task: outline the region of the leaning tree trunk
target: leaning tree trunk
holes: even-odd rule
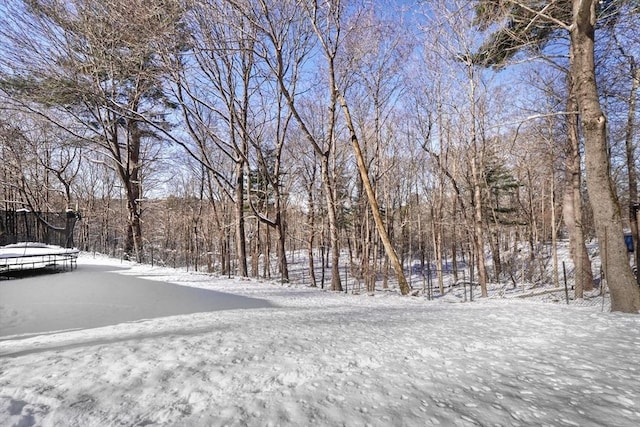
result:
[[[611,310],[638,314],[640,310],[640,290],[636,285],[627,256],[627,250],[624,241],[620,209],[610,176],[607,143],[607,120],[602,111],[599,100],[595,76],[594,43],[596,16],[596,0],[573,0],[573,21],[571,27],[571,46],[572,64],[570,72],[573,80],[585,139],[585,162],[587,181],[587,188],[593,212],[603,266],[611,294]]]
[[[387,256],[396,274],[400,290],[402,295],[407,295],[411,289],[407,281],[400,261],[391,242],[381,215],[377,199],[369,178],[367,169],[357,136],[355,130],[346,101],[343,96],[339,93],[338,98],[340,102],[350,134],[358,169],[367,197],[378,233],[384,247]]]

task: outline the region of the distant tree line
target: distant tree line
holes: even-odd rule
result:
[[[614,311],[639,312],[640,298],[622,236],[625,228],[637,237],[637,173],[640,6],[637,1],[519,0],[406,2],[350,0],[19,0],[0,5],[0,176],[3,208],[53,212],[77,207],[83,215],[74,241],[81,249],[224,274],[298,280],[340,292],[354,280],[369,292],[395,285],[404,295],[416,288],[415,273],[429,271],[442,292],[446,277],[477,282],[483,297],[490,281],[560,283],[559,239],[570,240],[576,298],[593,287],[594,278],[586,241],[597,238]]]

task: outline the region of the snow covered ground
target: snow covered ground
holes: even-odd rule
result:
[[[339,294],[304,287],[226,278],[130,264],[82,254],[77,264],[101,264],[123,276],[136,276],[267,300],[271,307],[193,313],[124,322],[100,327],[0,337],[0,426],[227,425],[236,426],[359,426],[473,426],[640,426],[640,316],[602,312],[599,304],[589,307],[546,303],[539,300],[498,298],[462,303],[460,298],[401,297],[392,292],[363,295]],[[50,276],[63,278],[76,272]],[[127,292],[123,286],[112,291]]]
[[[56,331],[93,328],[140,320],[227,309],[256,308],[271,306],[265,301],[199,288],[176,285],[161,281],[143,279],[130,275],[117,274],[113,267],[81,263],[73,272],[56,274],[56,270],[46,270],[36,274],[32,271],[22,272],[21,280],[6,280],[0,283],[0,337],[21,334],[21,339],[30,334],[39,334]]]

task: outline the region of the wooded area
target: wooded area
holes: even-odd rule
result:
[[[341,292],[352,278],[368,292],[397,285],[403,295],[412,292],[412,272],[435,272],[436,286],[443,290],[445,269],[457,280],[477,282],[484,297],[489,282],[559,283],[558,240],[570,240],[576,298],[594,286],[593,271],[585,242],[596,239],[615,311],[639,312],[640,298],[623,235],[638,233],[637,150],[640,139],[637,110],[640,82],[640,3],[635,0],[492,0],[488,1],[240,0],[22,0],[0,5],[0,132],[2,209],[41,212],[81,211],[75,242],[79,248],[149,262],[232,275],[298,280]]]

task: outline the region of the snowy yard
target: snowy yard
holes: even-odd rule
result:
[[[600,306],[582,307],[528,300],[498,299],[461,303],[445,298],[429,302],[424,297],[400,297],[393,293],[379,293],[374,296],[337,294],[303,287],[217,277],[128,264],[82,254],[77,263],[111,265],[123,279],[131,275],[266,300],[272,307],[210,311],[134,320],[98,327],[34,334],[17,334],[0,337],[0,426],[224,425],[251,426],[347,425],[396,426],[530,426],[640,426],[640,316],[603,313]],[[113,286],[111,290],[126,299],[126,287]],[[0,301],[0,316],[9,316],[11,310]],[[53,282],[76,272],[47,276]],[[96,298],[97,311],[102,299]]]

